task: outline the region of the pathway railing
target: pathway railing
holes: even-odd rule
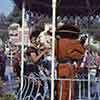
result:
[[[61,100],[62,93],[62,89],[63,87],[61,83],[63,82],[61,81],[65,81],[65,80],[70,82],[69,89],[69,100],[71,100],[71,97],[70,99],[72,91],[70,90],[72,90],[71,83],[74,82],[75,82],[75,87],[76,85],[75,92],[75,98],[74,96],[73,100],[100,100],[100,79],[90,80],[90,84],[91,84],[89,88],[88,85],[88,79],[56,79],[59,80],[61,85],[59,86],[61,86],[60,89],[60,96],[59,100]],[[90,92],[90,98],[89,95],[89,90]]]
[[[29,75],[31,76],[25,76],[24,74],[24,85],[22,91],[22,100],[49,100],[50,98],[50,77],[44,77],[42,76],[38,77],[34,74]],[[21,92],[20,89],[17,95],[17,100],[19,100],[20,94],[21,96]]]

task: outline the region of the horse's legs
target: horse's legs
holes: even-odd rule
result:
[[[57,85],[57,94],[58,94],[58,99],[57,100],[60,100],[60,97],[61,97],[61,100],[67,100],[67,98],[69,94],[69,91],[68,91],[68,84],[67,81],[62,81],[62,84],[61,83],[59,80]],[[63,88],[61,89],[61,87]],[[63,92],[61,93],[61,92]],[[62,85],[62,86],[61,85]]]

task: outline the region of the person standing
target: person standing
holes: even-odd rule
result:
[[[4,54],[4,50],[1,50],[0,53],[0,76],[2,80],[5,80],[5,74],[6,62],[6,55]]]

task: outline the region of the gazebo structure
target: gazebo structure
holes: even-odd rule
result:
[[[86,27],[80,27],[82,32],[93,32],[97,31],[98,32],[100,31],[98,27],[98,29],[96,28],[95,30],[94,26],[91,26],[91,21],[94,21],[95,19],[100,17],[100,9],[99,4],[100,6],[100,1],[98,0],[83,0],[85,1],[81,0],[83,1],[77,0],[57,0],[56,3],[56,19],[58,19],[60,15],[60,18],[66,20],[70,21],[71,19],[75,21],[74,23],[78,23],[76,24],[81,23],[86,24],[88,24],[84,26]],[[37,12],[38,14],[42,14],[50,16],[52,16],[52,4],[53,4],[52,0],[41,0],[43,1],[39,0],[13,0],[17,6],[21,9],[22,7],[22,2],[25,1],[26,5],[25,3],[25,8],[26,10],[30,10],[32,12]],[[85,22],[86,20],[86,23]]]
[[[98,0],[93,1],[95,0],[83,0],[85,1],[81,0],[83,1],[77,0],[57,0],[56,4],[58,15],[64,16],[68,15],[67,16],[69,15],[70,17],[71,15],[76,16],[87,16],[91,15],[95,16],[93,15],[98,15],[100,13],[100,9],[99,5],[100,7],[100,1]],[[30,9],[32,12],[36,11],[40,13],[49,14],[51,15],[52,13],[52,0],[41,0],[43,1],[39,0],[25,0],[26,3],[26,9]],[[24,0],[13,0],[17,5],[19,8],[22,8],[22,3]]]
[[[52,17],[52,29],[53,27],[52,32],[53,34],[52,35],[53,39],[52,37],[52,69],[51,74],[52,72],[51,77],[51,100],[54,100],[54,79],[55,81],[54,76],[54,57],[55,51],[54,53],[55,45],[54,47],[55,41],[55,34],[56,28],[55,28],[57,24],[57,17],[60,16],[63,20],[66,15],[67,17],[68,18],[73,17],[74,21],[74,24],[78,24],[78,22],[79,20],[84,18],[85,17],[87,21],[87,24],[84,30],[84,28],[81,29],[81,32],[88,32],[86,33],[92,32],[96,32],[94,31],[100,32],[99,28],[93,29],[93,26],[91,31],[91,28],[89,29],[91,22],[91,18],[92,16],[92,21],[97,15],[100,19],[99,15],[100,17],[100,1],[98,0],[41,0],[43,1],[39,0],[13,0],[17,6],[21,9],[22,9],[22,19],[23,17],[22,22],[22,61],[21,65],[22,63],[21,69],[22,67],[21,73],[22,81],[21,90],[23,86],[23,72],[24,66],[22,65],[24,65],[23,61],[24,57],[23,59],[24,53],[24,46],[23,42],[24,43],[23,39],[24,31],[24,24],[25,10],[28,10],[32,12],[36,12],[40,14],[43,14],[48,15]],[[91,99],[90,88],[90,77],[88,74],[88,99],[85,100],[91,100],[90,97]],[[81,99],[81,93],[79,93],[79,99],[82,100],[84,99]],[[79,88],[81,88],[80,86]],[[21,98],[19,99],[21,100]]]

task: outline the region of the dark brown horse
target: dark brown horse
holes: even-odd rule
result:
[[[77,40],[79,33],[78,35],[79,30],[78,30],[72,26],[72,27],[67,26],[65,25],[64,27],[60,28],[60,32],[59,29],[57,35],[61,36],[60,37],[60,38],[56,40],[56,56],[58,63],[57,70],[57,74],[58,78],[63,79],[61,78],[66,79],[71,79],[75,78],[76,74],[79,72],[80,68],[80,63],[79,63],[84,54],[85,50],[82,44],[81,45],[81,41]],[[73,100],[75,95],[75,83],[74,81],[64,80],[61,82],[59,79],[57,82],[57,91],[58,99],[56,100]],[[77,63],[77,67],[76,67],[72,64],[75,62]],[[67,32],[66,30],[67,27]],[[62,94],[61,92],[62,89]]]

